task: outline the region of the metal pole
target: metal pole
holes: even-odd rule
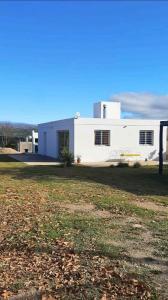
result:
[[[162,175],[163,173],[163,126],[164,125],[160,124],[160,128],[159,141],[159,174]]]

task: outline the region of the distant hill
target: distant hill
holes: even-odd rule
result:
[[[20,123],[18,122],[17,124],[17,122],[1,121],[0,122],[0,127],[3,126],[7,125],[8,126],[15,128],[19,128],[30,129],[37,129],[37,125],[35,124]]]
[[[0,121],[0,147],[11,147],[16,149],[17,147],[17,143],[20,141],[24,141],[26,137],[27,136],[31,135],[32,131],[33,130],[37,130],[37,125],[33,124],[21,123],[17,123],[4,121]]]

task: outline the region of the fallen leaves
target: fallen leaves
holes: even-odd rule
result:
[[[34,288],[56,299],[81,299],[81,294],[84,299],[89,299],[91,291],[98,295],[96,299],[106,300],[109,299],[121,299],[123,296],[125,300],[135,296],[140,299],[151,299],[150,290],[146,287],[144,283],[134,278],[130,278],[120,272],[117,265],[111,265],[107,264],[107,258],[97,256],[93,257],[83,254],[76,254],[71,243],[61,240],[55,240],[49,249],[44,243],[38,251],[37,250],[24,244],[20,245],[20,249],[5,249],[0,248],[0,262],[4,262],[3,269],[0,274],[1,298],[5,299],[9,299],[12,294],[16,294],[21,292],[25,292],[32,288]],[[90,267],[86,269],[86,260]]]
[[[86,246],[92,247],[92,251],[76,253],[73,244],[66,240],[71,233],[66,232],[63,239],[57,239],[53,238],[49,241],[45,235],[43,224],[50,224],[52,220],[51,216],[55,214],[58,207],[48,200],[48,191],[43,187],[29,180],[28,182],[24,181],[24,185],[15,186],[16,182],[8,182],[5,177],[4,187],[6,184],[6,187],[0,195],[0,297],[4,300],[9,299],[15,295],[23,294],[35,289],[43,294],[43,300],[64,299],[76,300],[81,299],[107,300],[112,299],[141,299],[146,300],[151,299],[150,289],[142,282],[138,279],[123,272],[122,267],[119,263],[113,264],[108,257],[97,255],[94,256],[94,243]],[[89,199],[93,193],[92,186],[89,191],[85,192],[84,197]],[[57,187],[58,197],[66,192],[63,187]],[[55,224],[54,231],[61,227]],[[80,235],[80,231],[77,226],[76,234]],[[82,194],[77,190],[78,198]],[[70,197],[74,197],[75,193],[71,193]],[[99,190],[96,196],[99,197]]]

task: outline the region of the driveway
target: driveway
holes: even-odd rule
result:
[[[37,154],[26,153],[18,153],[14,154],[10,154],[9,156],[13,158],[18,161],[25,163],[28,165],[60,165],[60,162],[59,162],[54,159],[50,157]]]

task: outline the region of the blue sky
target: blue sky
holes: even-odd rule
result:
[[[122,100],[124,110],[128,112],[130,116],[135,116],[137,111],[142,117],[147,117],[152,112],[155,117],[165,115],[165,110],[168,106],[168,2],[112,1],[82,1],[44,2],[46,1],[26,2],[0,2],[0,101],[1,105],[0,114],[0,120],[34,123],[38,123],[73,116],[77,110],[83,116],[92,116],[92,103],[101,99],[108,100],[114,95]],[[143,103],[144,113],[140,109]],[[128,99],[134,98],[133,102]]]

